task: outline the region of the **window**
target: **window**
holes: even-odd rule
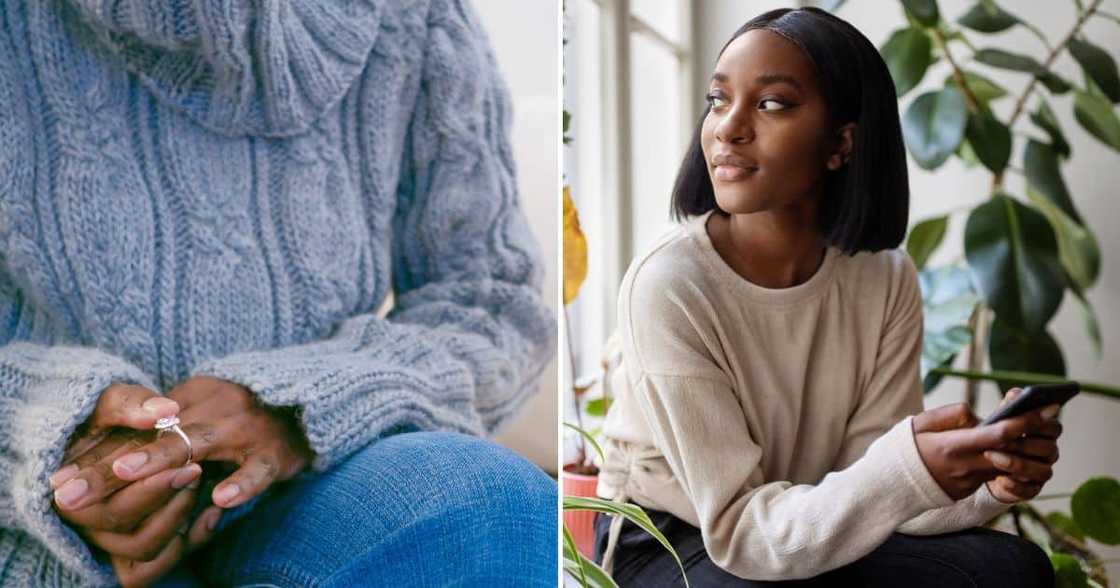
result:
[[[565,149],[564,170],[589,246],[588,276],[576,300],[569,306],[567,332],[571,337],[577,377],[597,371],[603,343],[616,327],[615,309],[618,285],[631,259],[670,227],[669,199],[673,180],[700,107],[698,93],[691,89],[691,0],[567,0],[565,19],[565,107],[572,115],[569,144]],[[566,390],[565,406],[571,407],[570,390]],[[572,371],[565,360],[563,370]]]

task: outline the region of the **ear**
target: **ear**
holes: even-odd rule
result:
[[[836,130],[834,146],[828,157],[826,164],[830,171],[834,171],[839,169],[849,161],[854,143],[854,134],[857,127],[856,123],[847,123]]]

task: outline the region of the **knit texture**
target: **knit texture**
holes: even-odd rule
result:
[[[532,392],[554,350],[555,316],[541,298],[541,254],[519,205],[510,143],[511,105],[484,32],[467,0],[175,0],[0,0],[0,383],[0,585],[51,586],[114,584],[111,568],[52,511],[48,475],[59,467],[66,441],[111,382],[132,382],[163,392],[190,375],[213,375],[248,387],[266,404],[295,407],[314,453],[313,470],[324,471],[367,443],[405,427],[486,435],[503,426]],[[396,304],[385,318],[375,312],[392,291]]]

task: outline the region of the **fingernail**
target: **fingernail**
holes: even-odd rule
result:
[[[132,473],[136,471],[148,461],[148,456],[146,452],[138,452],[129,454],[117,459],[114,463],[114,467],[122,469],[126,473]]]
[[[50,483],[52,488],[56,488],[72,478],[80,471],[79,467],[75,464],[71,464],[64,467],[53,474],[49,478]]]
[[[1005,467],[1009,466],[1011,462],[1010,458],[1006,455],[1002,453],[996,452],[986,452],[985,455],[990,461],[999,466]]]
[[[167,415],[172,414],[178,411],[178,404],[170,399],[162,397],[155,397],[147,400],[141,405],[144,411],[152,415]]]
[[[1060,405],[1051,405],[1041,410],[1041,416],[1045,419],[1050,420],[1054,419],[1057,415],[1060,409]]]
[[[89,488],[88,482],[80,477],[67,482],[56,491],[54,496],[57,502],[65,508],[71,508],[78,503],[81,498],[86,494]]]
[[[208,514],[208,519],[206,525],[208,531],[213,531],[216,527],[221,515],[221,510],[215,510]]]
[[[221,505],[227,504],[235,498],[241,490],[237,484],[231,483],[216,490],[213,495],[213,499],[214,503]]]
[[[187,467],[180,468],[174,476],[171,483],[172,487],[176,489],[182,489],[192,482],[197,481],[200,471],[192,466],[185,466]]]

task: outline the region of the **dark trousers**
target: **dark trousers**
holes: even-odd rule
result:
[[[985,587],[1052,588],[1056,583],[1050,560],[1039,546],[1015,535],[985,528],[973,528],[941,535],[915,536],[894,533],[881,545],[863,558],[810,579],[783,581],[758,581],[739,578],[713,564],[705,549],[699,529],[668,513],[646,509],[653,522],[675,548],[684,565],[692,588],[777,586],[800,587],[847,586],[925,588]],[[627,520],[623,524],[614,557],[612,576],[620,587],[663,587],[684,586],[677,563],[657,540]],[[610,515],[598,514],[595,521],[595,562],[601,562],[611,519]]]

